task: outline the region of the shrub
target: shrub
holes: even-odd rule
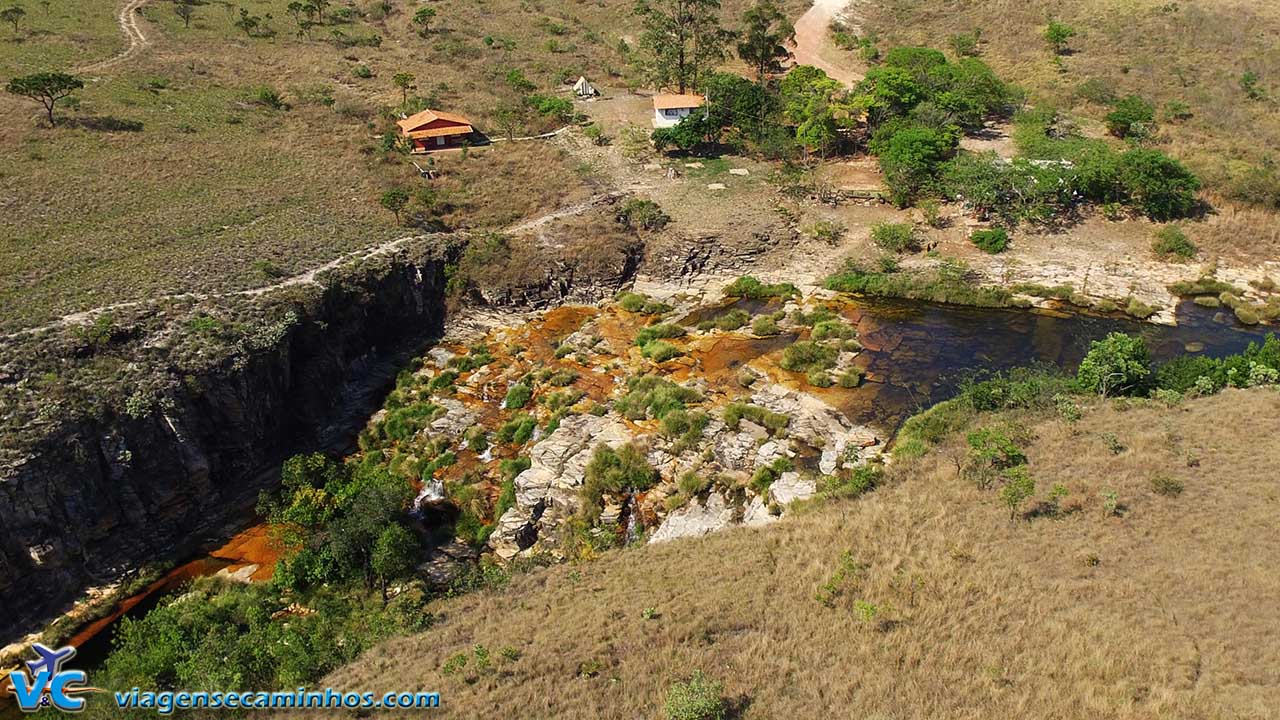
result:
[[[726,704],[722,697],[723,687],[721,683],[710,680],[700,671],[695,671],[687,682],[677,682],[669,688],[664,706],[666,720],[724,720],[727,714]]]
[[[532,396],[532,389],[527,384],[521,383],[517,383],[509,388],[504,401],[504,407],[508,409],[519,409],[525,407],[528,403]]]
[[[712,322],[713,326],[717,329],[724,331],[732,331],[740,328],[747,324],[751,319],[750,314],[741,309],[735,308],[716,317]]]
[[[769,464],[758,466],[749,482],[749,487],[759,495],[764,495],[772,484],[779,479],[784,472],[791,471],[794,466],[790,460],[784,457],[776,459]]]
[[[1105,396],[1135,392],[1144,386],[1151,372],[1148,347],[1141,337],[1112,332],[1103,339],[1092,343],[1089,351],[1078,368],[1077,379],[1082,389]]]
[[[1201,188],[1201,181],[1178,161],[1157,150],[1134,149],[1123,154],[1119,160],[1125,189],[1132,200],[1151,218],[1158,221],[1165,221],[1190,215],[1196,207],[1196,194]]]
[[[685,332],[683,328],[677,324],[664,322],[644,327],[638,332],[634,342],[637,345],[643,347],[649,344],[654,340],[675,338],[683,336]]]
[[[368,79],[373,77],[372,70],[367,65],[361,64],[352,68],[352,75],[357,78],[362,79]]]
[[[725,288],[724,295],[731,297],[739,297],[751,299],[786,298],[794,297],[799,295],[799,290],[791,283],[766,284],[753,277],[747,276],[742,276]]]
[[[637,198],[631,198],[625,202],[616,215],[616,220],[625,227],[629,229],[641,229],[649,231],[655,231],[660,230],[670,223],[671,219],[654,201]]]
[[[628,392],[616,402],[615,407],[619,413],[630,420],[642,420],[648,417],[661,420],[669,412],[685,409],[687,404],[701,401],[702,397],[698,391],[683,387],[663,378],[651,375],[630,378],[627,384]]]
[[[1024,502],[1035,494],[1035,482],[1026,466],[1022,465],[1010,469],[1005,472],[1005,483],[1000,492],[1000,499],[1010,511],[1010,520],[1015,519],[1019,509]]]
[[[747,403],[733,402],[725,406],[723,413],[724,422],[730,429],[737,430],[741,420],[745,418],[767,429],[773,434],[778,434],[789,425],[790,419],[787,415],[773,412],[762,407]]]
[[[840,387],[850,389],[858,387],[865,377],[865,372],[860,368],[850,368],[840,375],[836,382]]]
[[[643,356],[657,363],[662,363],[684,354],[678,347],[664,341],[659,340],[648,343],[641,350]]]
[[[1134,95],[1130,95],[1117,102],[1114,109],[1107,115],[1105,119],[1108,130],[1114,135],[1121,138],[1134,137],[1142,137],[1148,135],[1154,123],[1155,115],[1155,106],[1141,97]]]
[[[905,223],[878,223],[871,228],[871,240],[880,248],[889,252],[900,253],[916,248],[916,238],[913,226]]]
[[[955,34],[949,37],[949,45],[957,57],[970,57],[978,55],[978,47],[979,39],[977,31],[973,32]]]
[[[1158,475],[1151,479],[1152,490],[1158,494],[1168,497],[1178,497],[1184,490],[1184,485],[1182,481],[1176,478],[1165,475]]]
[[[1157,231],[1156,238],[1153,243],[1153,251],[1158,255],[1165,257],[1173,256],[1182,259],[1189,259],[1195,256],[1197,248],[1186,236],[1180,227],[1176,225],[1168,225]]]
[[[838,350],[833,347],[813,341],[799,341],[787,347],[784,351],[780,366],[785,369],[796,372],[806,372],[826,370],[834,367],[838,356]]]
[[[997,254],[1004,251],[1008,247],[1009,239],[1008,232],[1002,228],[975,230],[970,237],[971,242],[980,249],[990,254]]]
[[[834,320],[826,320],[815,323],[811,332],[811,339],[815,341],[821,341],[834,338],[843,339],[848,339],[853,338],[856,334],[855,328],[842,321]]]
[[[656,478],[656,472],[648,462],[644,452],[635,445],[629,443],[615,450],[602,443],[596,447],[586,468],[584,484],[581,490],[582,505],[579,512],[583,519],[594,522],[602,510],[602,499],[604,494],[632,490],[640,491],[650,489]]]
[[[642,294],[625,291],[618,294],[615,299],[623,309],[629,312],[654,315],[669,312],[672,308],[665,304],[653,300]]]
[[[752,333],[757,336],[769,336],[778,334],[780,331],[777,320],[773,315],[764,315],[755,318],[752,322]]]

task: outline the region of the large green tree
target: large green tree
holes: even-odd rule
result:
[[[640,44],[648,56],[643,63],[643,69],[650,83],[657,88],[672,88],[682,93],[691,88],[699,87],[703,79],[724,57],[724,47],[730,36],[720,25],[718,15],[720,8],[720,0],[638,0],[633,11],[642,20],[643,28]]]
[[[738,57],[755,71],[757,83],[763,86],[766,75],[782,71],[781,61],[792,55],[785,45],[795,39],[794,26],[778,6],[771,0],[762,0],[743,14],[743,29],[740,33],[737,48]]]
[[[14,78],[7,83],[6,92],[39,101],[45,108],[50,125],[57,124],[53,111],[55,104],[76,90],[85,87],[79,78],[60,72],[45,72]]]

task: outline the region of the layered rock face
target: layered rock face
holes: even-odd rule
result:
[[[109,580],[147,560],[181,553],[203,532],[226,523],[229,513],[250,503],[258,490],[276,479],[272,469],[291,453],[345,444],[367,417],[368,403],[394,374],[396,359],[406,347],[440,335],[444,320],[444,260],[422,247],[333,278],[322,287],[308,287],[291,307],[291,322],[276,341],[197,376],[184,375],[151,411],[136,417],[122,411],[83,418],[53,428],[0,469],[0,608],[0,640],[11,639],[76,596],[84,587]],[[157,368],[158,373],[177,374],[177,368]]]

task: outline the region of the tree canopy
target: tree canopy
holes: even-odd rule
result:
[[[720,9],[720,0],[638,0],[633,11],[641,18],[643,27],[640,44],[648,56],[641,66],[650,83],[656,88],[672,88],[681,93],[700,86],[702,81],[724,57],[724,47],[730,35],[720,26],[718,14]]]
[[[6,86],[6,92],[39,101],[45,108],[50,125],[57,123],[53,112],[55,104],[75,91],[84,87],[83,81],[74,76],[59,72],[43,72],[11,79]]]

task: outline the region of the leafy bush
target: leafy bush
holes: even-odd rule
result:
[[[683,387],[663,378],[651,374],[630,378],[627,384],[628,392],[614,404],[619,413],[632,420],[642,420],[647,418],[662,419],[670,412],[685,409],[689,403],[701,402],[702,396],[697,390]]]
[[[632,292],[625,291],[618,294],[615,299],[623,309],[629,312],[654,315],[670,312],[671,306],[651,299],[644,295]]]
[[[757,336],[769,336],[778,334],[780,330],[777,319],[772,315],[763,315],[755,318],[752,322],[752,333]]]
[[[687,682],[677,682],[669,688],[664,706],[666,720],[724,720],[727,715],[727,707],[722,697],[723,685],[709,679],[700,671],[696,671]]]
[[[1184,485],[1182,481],[1176,478],[1166,475],[1158,475],[1152,478],[1151,483],[1152,490],[1158,494],[1168,497],[1176,497],[1182,494],[1184,490]]]
[[[997,254],[1004,251],[1008,246],[1009,239],[1008,232],[1002,228],[975,230],[970,237],[971,242],[977,247],[990,254]]]
[[[516,383],[509,388],[504,401],[504,407],[507,409],[520,409],[526,407],[532,396],[532,390],[527,384],[521,383]]]
[[[765,284],[753,277],[743,275],[724,289],[724,295],[731,297],[740,297],[752,299],[785,298],[797,297],[800,291],[792,283]]]
[[[683,351],[670,343],[658,340],[646,344],[641,351],[643,356],[657,363],[662,363],[679,356],[683,355]]]
[[[602,498],[605,493],[615,493],[627,490],[641,491],[649,489],[656,480],[656,471],[648,462],[644,452],[637,446],[629,443],[615,450],[604,444],[597,445],[586,468],[584,484],[580,492],[581,504],[580,517],[593,523],[602,510]]]
[[[737,430],[741,420],[745,418],[765,428],[775,435],[782,432],[789,425],[790,419],[787,415],[773,412],[762,407],[747,403],[739,402],[731,402],[724,407],[723,414],[724,423],[731,429]]]
[[[832,346],[813,341],[799,341],[785,348],[780,364],[783,369],[798,372],[808,372],[816,370],[826,370],[834,367],[839,354],[838,349]]]
[[[1141,337],[1112,332],[1103,339],[1092,343],[1089,351],[1078,368],[1077,379],[1084,390],[1106,396],[1120,394],[1131,394],[1143,388],[1151,372],[1149,352],[1145,342]]]
[[[880,248],[890,252],[899,253],[917,248],[915,231],[912,225],[905,223],[900,224],[894,223],[878,223],[871,228],[871,240]]]
[[[815,341],[822,341],[830,339],[850,339],[856,336],[856,330],[850,325],[840,320],[831,319],[818,322],[814,324],[810,337]]]
[[[638,346],[644,347],[655,340],[676,338],[685,335],[685,330],[681,326],[674,323],[663,322],[641,328],[633,342]]]
[[[616,220],[625,227],[629,229],[641,229],[649,231],[655,231],[660,230],[670,223],[671,217],[664,212],[659,205],[651,200],[636,198],[629,198],[616,213]]]
[[[1155,114],[1155,106],[1151,103],[1136,95],[1130,95],[1117,102],[1114,109],[1106,116],[1105,120],[1108,130],[1114,135],[1121,138],[1134,137],[1144,137],[1150,133],[1154,126]]]
[[[1195,256],[1197,248],[1186,236],[1179,226],[1173,225],[1168,225],[1157,231],[1156,238],[1153,243],[1153,251],[1158,255],[1166,257],[1172,256],[1182,259],[1189,259]]]
[[[774,460],[767,465],[762,465],[756,468],[749,482],[749,487],[759,495],[763,496],[771,485],[779,479],[783,473],[788,472],[794,469],[792,462],[784,456]]]

